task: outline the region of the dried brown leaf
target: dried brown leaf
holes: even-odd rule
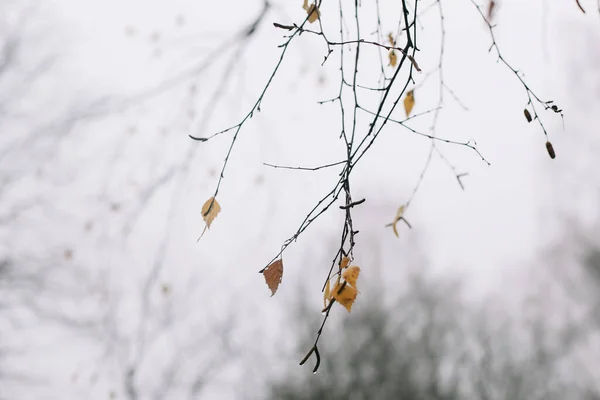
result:
[[[307,10],[308,17],[308,21],[311,23],[313,23],[318,20],[320,16],[320,12],[318,8],[317,8],[315,4],[312,4]]]
[[[280,283],[281,283],[283,272],[283,266],[282,259],[278,259],[270,264],[263,270],[263,274],[267,285],[271,291],[273,296],[276,292]]]

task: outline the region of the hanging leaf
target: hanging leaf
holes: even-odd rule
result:
[[[389,64],[393,67],[395,67],[397,64],[397,57],[396,53],[394,49],[391,49],[388,55],[389,60]]]
[[[395,47],[396,45],[395,39],[394,38],[392,34],[392,32],[391,31],[388,35],[388,40],[391,46]]]
[[[401,205],[398,209],[396,215],[392,224],[392,228],[395,235],[398,239],[399,235],[397,229],[397,222],[401,220],[403,216],[405,208],[405,205]]]
[[[360,267],[356,266],[352,266],[346,269],[345,269],[343,273],[342,272],[342,277],[347,283],[348,284],[355,288],[357,288],[357,287],[356,283],[360,272]]]
[[[414,90],[410,90],[409,93],[408,91],[404,100],[404,106],[407,118],[409,116],[414,106],[415,102],[414,94]]]
[[[346,308],[348,312],[350,312],[353,304],[357,296],[358,291],[347,283],[340,282],[334,287],[333,294],[333,298],[339,303]]]
[[[202,215],[206,225],[202,233],[198,239],[198,242],[202,237],[208,228],[209,229],[213,221],[219,213],[221,209],[220,205],[213,196],[206,201],[202,207]]]
[[[350,266],[352,267],[345,268],[342,273],[343,282],[338,278],[337,282],[330,294],[330,296],[343,306],[350,312],[357,295],[358,291],[356,287],[357,281],[360,271],[360,267],[356,266]]]
[[[350,261],[350,258],[346,256],[344,256],[341,261],[340,264],[340,270],[344,269],[345,268],[349,265]]]
[[[315,23],[313,22],[317,21],[320,16],[320,12],[316,6],[316,4],[311,4],[309,7],[308,0],[304,0],[303,7],[303,9],[307,11],[308,17],[308,21],[311,23]]]
[[[530,110],[524,109],[524,113],[525,117],[526,118],[528,122],[531,122],[532,121],[532,117],[529,111]]]
[[[206,201],[202,207],[202,215],[205,222],[209,229],[211,224],[221,210],[221,208],[219,204],[215,198],[212,197]]]
[[[283,264],[281,259],[278,259],[266,267],[263,271],[264,278],[268,287],[271,291],[273,296],[276,292],[280,283],[281,283],[283,272]]]
[[[313,23],[318,20],[320,16],[320,12],[318,8],[317,8],[315,4],[313,4],[308,8],[307,12],[308,16],[308,21],[311,23]]]

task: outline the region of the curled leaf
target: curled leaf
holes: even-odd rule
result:
[[[391,31],[388,35],[388,40],[391,46],[396,46],[396,43],[394,38],[392,34],[392,33]]]
[[[404,106],[407,118],[409,116],[414,106],[415,102],[414,94],[414,90],[410,90],[409,93],[408,91],[404,100]]]
[[[346,308],[348,312],[350,312],[353,304],[357,296],[358,290],[346,283],[338,283],[335,287],[333,291],[333,298],[339,303]]]
[[[357,288],[356,284],[360,271],[360,267],[356,266],[352,266],[346,269],[345,269],[343,273],[342,272],[342,277],[347,283],[348,284],[355,288]]]
[[[320,16],[320,12],[318,8],[317,8],[315,4],[313,4],[308,8],[307,12],[308,16],[308,21],[311,23],[313,23],[318,20]]]
[[[531,122],[532,121],[532,117],[529,111],[530,110],[524,109],[524,115],[528,122]]]
[[[313,22],[317,21],[320,16],[320,13],[316,5],[317,4],[311,4],[309,7],[308,0],[304,0],[303,7],[303,9],[307,11],[308,17],[308,21],[311,23],[315,23]]]
[[[396,215],[392,224],[392,228],[394,233],[396,237],[400,237],[399,236],[397,229],[397,222],[401,220],[403,216],[405,208],[405,205],[401,205],[398,209]]]
[[[350,258],[346,256],[344,256],[341,261],[340,264],[340,269],[342,269],[346,268],[349,264],[350,262]]]
[[[271,291],[273,296],[276,292],[280,283],[281,283],[283,272],[283,264],[281,259],[278,259],[267,266],[262,272],[264,276],[266,283],[268,287]]]

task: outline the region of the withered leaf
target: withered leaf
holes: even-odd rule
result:
[[[267,266],[263,271],[264,278],[268,287],[271,291],[273,296],[276,292],[280,283],[281,283],[283,272],[283,266],[282,259],[278,259]]]
[[[206,201],[202,207],[202,214],[203,218],[206,224],[209,229],[211,224],[221,210],[221,208],[219,204],[215,198],[211,197]]]
[[[308,17],[308,21],[311,23],[313,23],[318,20],[320,16],[320,12],[318,8],[317,8],[315,4],[312,4],[307,10]]]
[[[342,278],[350,285],[355,288],[357,288],[357,287],[356,283],[360,272],[360,267],[356,266],[351,266],[344,270],[342,274]]]
[[[351,286],[347,283],[340,282],[334,287],[333,292],[333,298],[339,303],[346,308],[349,313],[356,298],[358,293],[357,289]]]
[[[349,264],[350,262],[350,258],[346,256],[344,256],[341,261],[340,264],[340,269],[342,269],[346,268]]]
[[[410,90],[409,93],[408,91],[404,100],[404,106],[407,118],[409,116],[414,106],[415,102],[414,94],[414,90]]]
[[[394,233],[396,237],[400,237],[399,236],[397,229],[397,222],[401,220],[403,216],[405,208],[405,205],[401,205],[398,209],[396,215],[392,224],[392,228]]]
[[[219,213],[221,209],[220,205],[213,196],[206,201],[202,207],[202,215],[206,225],[201,235],[198,239],[200,240],[208,228],[209,229],[213,221]]]
[[[530,110],[524,109],[524,115],[528,122],[531,122],[532,121],[532,117],[529,111]]]
[[[396,53],[394,49],[391,49],[389,52],[388,56],[390,65],[394,68],[397,64],[397,57]]]

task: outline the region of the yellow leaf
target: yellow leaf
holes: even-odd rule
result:
[[[212,223],[221,210],[221,208],[219,204],[215,198],[211,197],[206,201],[202,207],[202,215],[206,225],[202,233],[198,239],[198,242],[202,238],[207,229]]]
[[[346,308],[349,313],[353,304],[356,298],[358,291],[347,283],[338,283],[335,287],[333,291],[333,298],[339,303]]]
[[[346,256],[344,256],[341,261],[340,265],[340,269],[344,269],[345,268],[349,265],[350,261],[350,258]]]
[[[389,57],[389,61],[391,66],[394,67],[397,65],[397,57],[396,53],[394,49],[391,49],[388,56]]]
[[[309,6],[308,4],[308,0],[304,0],[303,5],[303,9],[307,11],[308,11]]]
[[[352,266],[346,269],[345,269],[343,273],[342,274],[342,278],[350,285],[355,288],[357,288],[357,287],[356,283],[360,272],[360,267],[356,266]]]
[[[319,19],[320,15],[319,9],[317,8],[315,4],[312,4],[307,10],[308,17],[308,21],[311,23],[313,23]]]
[[[211,224],[221,210],[221,208],[219,204],[215,198],[211,197],[206,201],[202,207],[202,215],[205,222],[209,229]]]
[[[280,283],[281,283],[283,272],[283,264],[281,259],[278,259],[270,264],[263,270],[263,274],[265,278],[266,283],[271,291],[273,296],[276,292]]]
[[[414,94],[414,90],[410,90],[406,95],[405,99],[404,100],[404,106],[407,118],[409,116],[414,106],[415,102]]]
[[[392,226],[393,231],[396,237],[399,237],[397,229],[397,223],[403,216],[405,208],[405,205],[401,205],[398,209],[393,223]]]
[[[393,36],[391,32],[388,35],[388,40],[391,46],[395,46],[396,44]]]

